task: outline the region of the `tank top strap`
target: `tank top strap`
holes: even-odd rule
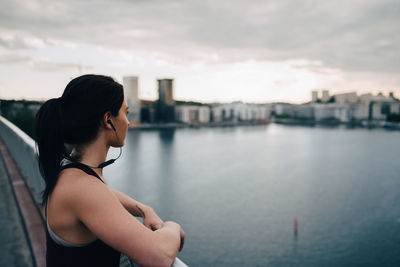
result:
[[[77,162],[71,162],[73,163],[69,163],[61,167],[60,172],[65,169],[70,168],[77,168],[81,170],[90,175],[94,176],[100,180],[100,181],[104,183],[97,173],[91,168],[88,166],[84,164]]]

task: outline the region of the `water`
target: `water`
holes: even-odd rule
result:
[[[105,169],[105,176],[111,186],[150,206],[165,220],[174,220],[182,225],[187,235],[185,248],[178,256],[190,266],[400,266],[400,132],[359,129],[291,127],[271,124],[267,126],[227,128],[183,129],[164,131],[129,131],[123,155],[115,164]],[[299,223],[298,235],[294,235],[293,224],[295,217]]]

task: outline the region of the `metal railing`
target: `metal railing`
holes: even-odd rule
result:
[[[16,164],[38,207],[40,207],[41,201],[41,194],[45,187],[44,181],[40,173],[37,160],[37,155],[35,145],[35,141],[29,136],[16,126],[0,115],[0,138],[2,138],[8,149]]]

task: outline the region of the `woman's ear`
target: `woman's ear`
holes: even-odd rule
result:
[[[110,123],[108,122],[111,118],[111,114],[110,112],[106,112],[103,117],[102,123],[105,128],[108,128],[112,129],[112,127]]]

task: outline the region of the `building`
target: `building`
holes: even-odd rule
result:
[[[211,117],[212,122],[218,123],[221,122],[230,122],[235,121],[235,111],[232,103],[228,103],[230,104],[217,104],[212,106],[211,111],[212,116]]]
[[[212,105],[211,108],[211,114],[210,118],[211,122],[216,122],[214,123],[222,122],[223,120],[223,109],[221,105]]]
[[[392,114],[400,114],[400,102],[392,97],[387,97],[380,93],[376,96],[373,96],[369,95],[364,97],[363,99],[365,103],[369,106],[369,115],[368,119],[371,120],[386,120],[387,117]]]
[[[318,100],[318,91],[312,91],[311,95],[312,93],[312,103],[316,103]]]
[[[314,110],[313,106],[306,104],[302,105],[298,105],[285,103],[277,103],[275,106],[275,114],[278,118],[282,118],[303,119],[312,119],[314,116]]]
[[[128,119],[131,122],[136,123],[140,122],[140,118],[141,118],[140,114],[141,106],[139,98],[138,77],[136,76],[125,76],[127,77],[123,77],[123,81],[124,93],[125,99],[129,108]]]
[[[356,92],[348,92],[350,93],[346,93],[336,94],[333,96],[336,103],[340,105],[351,104],[356,104],[358,101],[358,97]]]
[[[140,121],[143,123],[154,123],[156,120],[155,115],[155,111],[156,101],[146,100],[141,100],[141,109],[140,113],[141,117]]]
[[[180,122],[191,124],[206,124],[210,122],[210,108],[207,106],[185,105],[180,105],[182,106],[177,106],[175,109],[175,119]]]
[[[173,94],[174,84],[174,80],[172,79],[158,79],[158,84],[159,100],[164,103],[168,106],[174,106],[175,104],[174,96]]]
[[[173,122],[174,120],[175,113],[174,108],[175,104],[174,95],[174,80],[172,79],[159,79],[157,80],[158,84],[158,88],[159,98],[157,103],[156,114],[157,121],[162,122]]]
[[[205,124],[210,122],[210,108],[207,106],[200,106],[199,109],[199,115],[198,119],[199,123],[201,123]]]
[[[249,104],[241,102],[232,102],[234,103],[222,104],[216,104],[211,107],[211,121],[216,123],[223,122],[234,122],[232,123],[241,122],[247,122],[254,121],[263,122],[268,121],[271,115],[272,108],[272,104]]]
[[[322,93],[322,102],[326,103],[330,100],[329,91],[330,90],[323,90]]]
[[[348,105],[340,105],[335,103],[331,103],[329,104],[315,104],[314,107],[314,115],[315,121],[319,122],[328,121],[348,122],[352,120],[353,114],[353,110],[352,106]]]
[[[329,89],[316,89],[312,91],[311,92],[311,103],[320,103],[320,102],[324,103],[328,103],[331,99],[331,97],[329,93]],[[322,98],[320,99],[318,98],[319,92],[317,91],[322,90]]]

